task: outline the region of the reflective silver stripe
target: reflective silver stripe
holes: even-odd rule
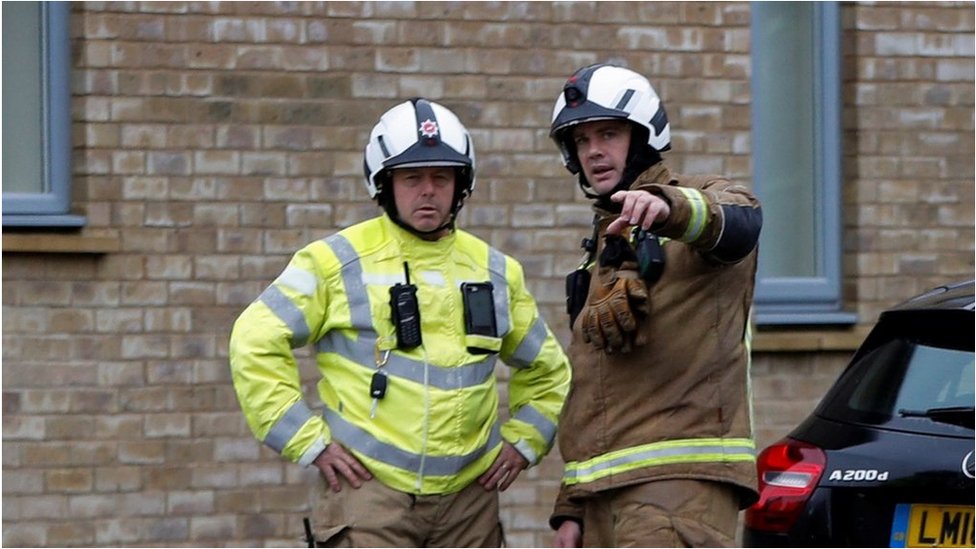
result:
[[[683,242],[695,242],[703,233],[708,220],[708,206],[701,192],[696,189],[681,187],[674,187],[684,194],[688,202],[688,206],[690,211],[689,222],[684,234],[678,239]]]
[[[427,374],[427,385],[442,390],[453,390],[469,388],[486,383],[493,374],[497,355],[490,355],[483,360],[478,362],[456,367],[442,367],[432,364]],[[375,360],[374,350],[375,334],[360,332],[354,342],[340,333],[330,332],[317,345],[318,352],[334,352],[347,359],[366,368],[373,369]],[[383,370],[390,376],[401,378],[420,384],[425,382],[423,362],[414,360],[392,351]]]
[[[538,317],[533,325],[518,346],[512,356],[509,362],[512,367],[528,367],[536,358],[539,354],[548,334],[545,322],[542,317]]]
[[[317,286],[317,281],[314,274],[306,270],[291,266],[284,270],[274,282],[278,284],[286,286],[304,295],[312,296]]]
[[[327,445],[322,438],[317,438],[305,451],[297,463],[303,467],[311,465],[321,452],[324,451]]]
[[[417,474],[420,472],[421,454],[411,453],[379,440],[363,429],[347,421],[333,410],[325,408],[324,417],[332,432],[333,437],[346,447],[385,464]],[[444,476],[457,474],[465,467],[478,459],[502,441],[497,421],[492,427],[487,443],[474,451],[460,456],[433,456],[428,454],[424,458],[424,475]]]
[[[534,465],[539,462],[539,457],[532,449],[526,440],[519,440],[513,445],[518,452],[528,461],[530,465]]]
[[[291,347],[295,348],[302,347],[307,341],[310,335],[310,331],[303,313],[277,286],[271,285],[259,296],[258,300],[265,304],[274,314],[288,326],[292,334]]]
[[[570,484],[593,481],[613,473],[618,474],[635,468],[673,463],[755,461],[755,448],[733,443],[745,439],[734,439],[729,443],[723,444],[721,439],[712,439],[715,443],[692,444],[676,442],[655,443],[629,450],[615,457],[600,456],[583,463],[570,462],[565,465],[563,481]]]
[[[419,277],[423,279],[425,283],[432,286],[443,287],[447,284],[442,273],[435,271],[422,271],[418,273]]]
[[[508,299],[508,285],[506,275],[507,266],[504,254],[492,247],[489,247],[488,267],[493,288],[493,293],[496,317],[497,333],[500,337],[503,336],[509,332],[511,323]]]
[[[287,444],[304,424],[314,416],[314,415],[304,401],[300,400],[294,403],[278,420],[272,427],[265,437],[264,443],[277,452],[281,453]]]
[[[635,89],[627,89],[619,98],[616,104],[615,110],[621,110],[626,112],[630,112],[632,111],[625,108],[635,94]]]
[[[555,436],[557,425],[551,421],[530,405],[523,405],[515,415],[514,419],[530,424],[534,428],[540,433],[545,441],[547,447],[551,444]]]
[[[322,241],[330,247],[341,263],[341,271],[346,295],[350,310],[350,318],[352,327],[356,329],[372,329],[372,321],[368,296],[363,281],[363,273],[359,256],[349,241],[343,236],[339,234],[333,234]]]

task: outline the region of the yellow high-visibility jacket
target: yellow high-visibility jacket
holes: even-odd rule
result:
[[[439,240],[427,242],[401,228],[384,215],[343,230],[298,250],[282,273],[238,318],[232,330],[229,351],[233,383],[246,419],[256,437],[292,461],[308,466],[333,439],[352,452],[380,482],[400,491],[418,494],[444,494],[461,490],[486,471],[500,450],[504,438],[534,465],[550,450],[571,377],[568,361],[526,288],[520,263],[460,229]],[[391,318],[390,287],[406,281],[405,262],[409,269],[409,282],[417,286],[423,345],[407,351],[396,349],[395,328]],[[464,282],[492,282],[497,337],[466,335],[460,285]],[[317,387],[325,412],[317,416],[303,400],[298,366],[292,349],[313,344],[321,377]],[[511,368],[508,390],[510,418],[502,423],[498,416],[499,398],[494,366],[498,358]],[[375,401],[370,395],[370,381],[379,370],[388,377],[385,396]],[[493,352],[468,352],[470,346]]]

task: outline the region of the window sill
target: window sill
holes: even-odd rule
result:
[[[18,214],[14,215],[4,214],[2,217],[2,224],[4,229],[12,228],[16,229],[21,228],[46,229],[78,229],[85,226],[86,222],[86,217],[81,215],[67,214]],[[6,207],[6,196],[4,200]]]
[[[17,233],[10,233],[4,232],[2,239],[2,253],[55,253],[78,254],[102,254],[120,251],[120,241],[119,237],[89,236],[77,234],[55,234],[43,232]]]
[[[827,351],[852,352],[856,350],[867,336],[870,327],[841,330],[812,330],[808,331],[796,330],[764,331],[759,329],[753,333],[752,352],[806,352]]]

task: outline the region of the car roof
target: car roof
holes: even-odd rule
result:
[[[897,305],[889,309],[893,311],[920,310],[963,310],[974,311],[974,286],[976,280],[969,280],[936,287]]]

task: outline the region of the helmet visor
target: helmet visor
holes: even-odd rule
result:
[[[550,137],[554,138],[564,130],[569,127],[581,123],[598,120],[613,119],[628,119],[627,113],[614,109],[604,107],[589,101],[587,101],[580,105],[575,107],[566,106],[561,110],[552,124],[551,128]]]
[[[471,158],[467,155],[459,152],[439,141],[434,146],[421,142],[416,142],[402,153],[383,162],[383,167],[387,168],[451,166],[472,166]]]

